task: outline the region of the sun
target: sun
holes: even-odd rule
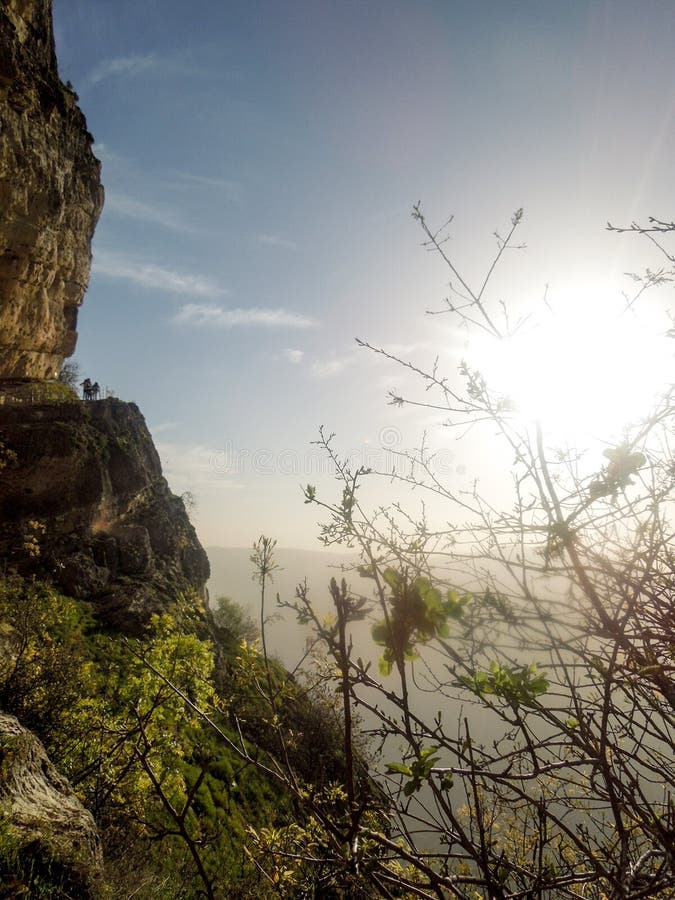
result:
[[[667,326],[662,308],[642,306],[638,311],[628,308],[624,298],[611,298],[596,291],[590,296],[579,291],[571,291],[555,307],[547,306],[525,323],[516,334],[503,338],[479,338],[469,346],[469,363],[481,371],[491,389],[507,395],[523,420],[540,422],[547,430],[562,438],[577,439],[586,436],[606,439],[645,416],[664,387],[672,378],[673,342],[666,337]]]

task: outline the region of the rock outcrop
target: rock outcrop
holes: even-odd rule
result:
[[[208,561],[180,499],[172,494],[162,475],[160,461],[142,415],[134,404],[111,399],[81,403],[66,386],[53,381],[63,362],[75,350],[77,314],[89,279],[92,237],[103,203],[100,169],[75,93],[59,81],[53,41],[51,0],[0,0],[0,572],[50,578],[67,595],[91,601],[100,623],[139,636],[153,613],[162,611],[181,594],[204,591],[209,572]],[[42,744],[13,717],[0,713],[0,853],[17,852],[17,885],[0,884],[0,896],[39,896],[20,874],[40,877],[40,896],[101,897],[101,851],[94,821],[50,762]]]
[[[52,33],[51,0],[4,0],[0,5],[0,379],[52,377],[75,348],[77,314],[88,282],[91,256],[90,244],[103,202],[99,163],[91,149],[92,139],[74,93],[59,81]]]
[[[176,596],[191,589],[202,593],[209,574],[208,560],[189,521],[182,500],[171,493],[161,471],[160,460],[140,411],[134,404],[112,399],[83,403],[7,404],[0,407],[0,441],[6,462],[0,481],[0,559],[5,568],[13,568],[23,575],[33,573],[50,577],[66,594],[94,602],[97,614],[105,623],[130,633],[138,633],[154,613],[165,609]]]
[[[102,868],[101,846],[93,817],[78,800],[67,780],[60,775],[51,762],[41,742],[12,716],[0,713],[0,810],[10,823],[9,835],[3,840],[11,842],[18,869],[14,896],[27,896],[32,886],[21,881],[20,869],[29,871],[32,879],[39,877],[43,891],[52,886],[49,896],[93,898],[100,895],[98,887]]]

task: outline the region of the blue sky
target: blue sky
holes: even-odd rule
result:
[[[508,263],[498,288],[526,303],[543,292],[582,289],[633,268],[634,248],[603,230],[605,222],[673,216],[675,17],[669,2],[435,2],[292,0],[234,2],[158,0],[53,0],[60,75],[75,85],[102,163],[107,202],[94,241],[94,271],[80,319],[77,358],[84,373],[140,405],[155,438],[172,488],[195,493],[197,529],[204,543],[242,547],[265,531],[285,546],[316,547],[316,512],[303,504],[298,485],[312,480],[335,490],[310,448],[321,424],[336,432],[341,449],[367,461],[387,459],[381,445],[414,446],[429,417],[386,406],[386,391],[405,382],[398,371],[354,346],[355,335],[393,349],[423,364],[439,352],[450,372],[458,365],[461,343],[444,320],[423,314],[443,298],[448,275],[423,249],[409,209],[419,199],[435,223],[454,213],[452,247],[469,277],[477,278],[493,246],[492,230],[504,227],[514,209],[524,206],[526,251]],[[449,477],[469,480],[476,475],[476,452],[447,444]],[[375,500],[392,496],[384,485],[372,489]]]

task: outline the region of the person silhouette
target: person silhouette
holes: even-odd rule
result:
[[[90,378],[85,378],[81,385],[83,392],[82,396],[83,400],[87,400],[91,399],[92,385]]]

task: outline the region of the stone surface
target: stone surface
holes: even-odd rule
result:
[[[89,280],[91,241],[103,202],[99,163],[91,149],[92,138],[73,92],[60,83],[55,59],[50,0],[4,0],[0,5],[0,378],[42,378],[55,375],[64,359],[75,351],[77,313]]]
[[[66,594],[94,602],[98,615],[108,624],[136,634],[154,613],[165,609],[175,597],[192,589],[202,593],[209,574],[207,557],[196,536],[181,499],[172,494],[162,474],[159,457],[140,411],[134,404],[111,399],[101,401],[42,404],[8,404],[0,406],[0,442],[13,461],[3,469],[0,479],[0,565],[24,575],[32,573],[50,577]]]
[[[0,712],[0,807],[11,823],[11,836],[20,854],[25,854],[60,884],[64,891],[60,896],[95,897],[101,894],[97,888],[102,868],[102,860],[100,842],[93,818],[77,798],[69,783],[54,767],[40,741],[30,732],[23,728],[15,717]]]

